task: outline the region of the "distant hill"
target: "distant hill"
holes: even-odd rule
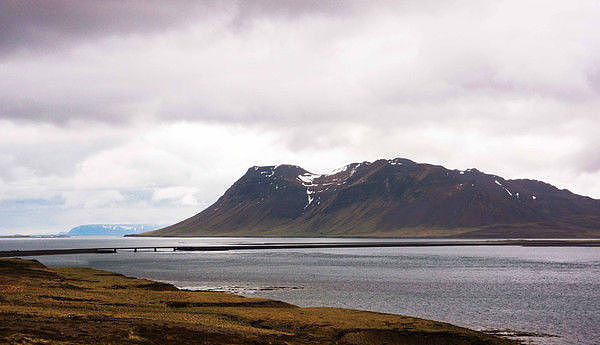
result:
[[[150,231],[164,227],[164,225],[146,224],[89,224],[87,225],[81,225],[74,228],[63,234],[69,236],[120,236],[132,234],[138,234],[144,232]]]
[[[442,166],[416,163],[410,160],[398,159],[350,164],[329,174],[321,175],[311,173],[300,167],[292,165],[252,167],[212,205],[196,215],[181,222],[156,231],[148,232],[143,236],[349,236],[515,238],[540,237],[545,238],[600,237],[600,201],[559,189],[541,181],[522,179],[509,180],[473,169],[463,171],[446,169]]]

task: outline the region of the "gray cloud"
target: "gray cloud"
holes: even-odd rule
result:
[[[32,51],[40,53],[52,52],[78,43],[116,35],[150,34],[189,25],[213,16],[225,16],[232,28],[239,29],[248,25],[256,19],[268,16],[279,16],[293,18],[310,13],[336,14],[347,11],[355,6],[356,1],[320,1],[316,0],[302,1],[283,0],[255,1],[228,0],[212,1],[198,1],[186,0],[176,1],[160,0],[138,1],[133,0],[111,1],[66,0],[9,0],[0,2],[0,54],[9,54],[21,51]]]
[[[0,200],[61,201],[47,207],[57,212],[56,222],[78,222],[94,218],[94,211],[101,211],[112,219],[150,216],[145,210],[159,208],[172,219],[183,216],[177,205],[188,211],[209,204],[250,165],[292,163],[320,173],[350,162],[400,156],[455,168],[476,168],[510,178],[523,177],[543,179],[573,191],[599,197],[600,115],[599,31],[600,13],[592,2],[502,1],[459,2],[419,1],[163,1],[9,1],[0,2],[0,189]],[[134,191],[146,195],[139,200],[129,197]]]
[[[442,121],[449,116],[476,119],[481,113],[448,114],[455,103],[490,109],[490,115],[503,116],[492,110],[518,102],[538,105],[519,117],[537,117],[554,103],[590,108],[599,100],[595,62],[600,58],[600,51],[594,49],[600,42],[591,29],[600,19],[583,4],[570,10],[582,15],[575,18],[557,4],[539,9],[536,1],[495,4],[482,2],[476,6],[459,2],[453,7],[431,7],[431,2],[373,2],[368,5],[351,2],[294,1],[150,2],[102,2],[58,1],[41,5],[8,1],[2,14],[8,17],[4,38],[25,46],[36,46],[36,38],[26,38],[27,32],[48,32],[72,47],[65,51],[43,51],[42,55],[14,56],[3,63],[0,117],[61,123],[81,119],[111,122],[127,122],[139,119],[218,121],[233,123],[294,123],[302,121],[338,120],[363,121],[365,114],[374,114],[383,121],[403,123],[420,120]],[[543,113],[545,117],[562,117],[566,115],[555,111]],[[243,27],[243,31],[231,30],[232,26]]]
[[[25,0],[8,0],[0,3],[0,16],[1,30],[0,47],[3,53],[8,53],[24,49],[39,49],[45,52],[50,52],[80,40],[92,40],[102,36],[160,31],[173,26],[181,25],[195,16],[200,12],[208,10],[208,6],[202,2],[198,5],[192,1],[100,1],[54,0],[45,1]]]

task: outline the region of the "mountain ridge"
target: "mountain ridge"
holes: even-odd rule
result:
[[[145,236],[285,236],[418,237],[582,237],[600,235],[600,200],[575,194],[565,189],[559,189],[545,182],[528,179],[506,179],[474,169],[451,170],[442,166],[416,162],[402,158],[396,158],[349,164],[328,174],[314,174],[296,165],[252,166],[215,203],[196,215],[176,224],[143,234]]]
[[[61,233],[58,235],[71,236],[120,236],[145,232],[155,230],[164,227],[164,225],[152,224],[84,224],[75,227],[66,232]]]

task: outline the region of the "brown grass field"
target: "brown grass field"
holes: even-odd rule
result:
[[[335,308],[302,308],[279,301],[244,297],[225,293],[184,291],[167,284],[129,277],[110,272],[76,267],[48,268],[34,260],[0,259],[0,343],[5,344],[263,344],[393,344],[426,345],[449,344],[469,345],[482,344],[518,344],[513,341],[444,323],[404,316]]]

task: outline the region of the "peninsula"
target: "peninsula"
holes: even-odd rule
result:
[[[250,298],[218,292],[204,292],[180,290],[169,284],[124,276],[120,274],[86,268],[48,268],[34,260],[0,259],[0,342],[24,344],[50,343],[55,344],[313,344],[416,344],[501,345],[517,345],[515,341],[439,322],[403,316],[337,308],[301,308],[287,303],[266,299]]]

